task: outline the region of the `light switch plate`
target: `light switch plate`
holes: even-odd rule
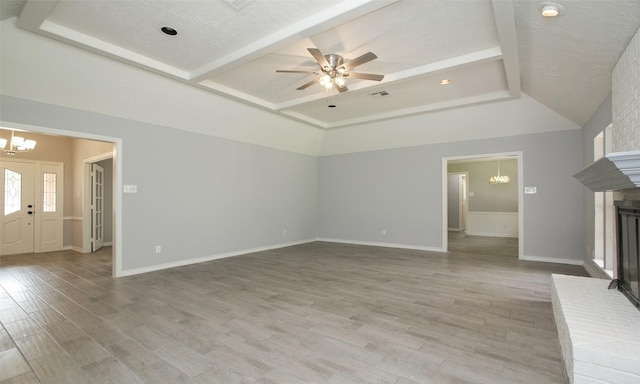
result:
[[[126,193],[137,193],[137,185],[123,185],[123,192]]]
[[[537,187],[525,187],[524,189],[524,193],[527,194],[536,194],[537,192]]]

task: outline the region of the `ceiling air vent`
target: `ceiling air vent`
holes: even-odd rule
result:
[[[370,95],[377,98],[390,95],[387,91],[379,91],[381,92],[377,92],[370,94]]]
[[[256,0],[223,0],[223,1],[236,10],[239,10],[243,8],[249,4],[255,1]]]

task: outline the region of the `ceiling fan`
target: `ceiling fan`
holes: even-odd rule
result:
[[[351,78],[380,81],[384,78],[384,75],[353,72],[349,72],[350,69],[378,58],[374,53],[369,52],[350,60],[345,63],[342,56],[335,54],[331,54],[323,55],[318,49],[312,48],[306,48],[315,59],[320,67],[320,71],[286,70],[276,70],[276,72],[283,73],[312,73],[321,77],[308,82],[297,88],[297,90],[303,90],[318,82],[327,89],[335,88],[341,93],[347,91],[346,78]]]

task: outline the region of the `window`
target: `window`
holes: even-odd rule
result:
[[[616,251],[615,244],[615,207],[613,203],[617,196],[614,192],[608,191],[603,192],[594,192],[595,217],[594,228],[594,241],[593,258],[595,263],[597,264],[611,276],[613,276],[613,265]],[[604,157],[607,153],[611,152],[611,124],[608,127],[594,138],[594,161]]]
[[[10,214],[21,210],[21,199],[22,193],[21,189],[22,185],[21,174],[10,170],[5,168],[5,191],[4,212],[5,216]]]
[[[43,172],[43,212],[56,212],[56,183],[57,181],[55,173],[51,173]]]

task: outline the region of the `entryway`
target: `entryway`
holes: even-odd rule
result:
[[[458,245],[464,236],[477,237],[481,242],[492,241],[505,241],[516,245],[515,253],[519,258],[523,258],[523,247],[522,158],[522,152],[510,152],[506,153],[492,153],[467,156],[443,158],[443,247],[446,252],[452,245],[449,237],[454,237]]]
[[[104,234],[113,233],[113,238],[107,239],[105,235],[104,246],[113,245],[108,250],[112,251],[112,276],[122,276],[122,193],[122,162],[123,144],[120,138],[59,129],[0,121],[0,126],[4,130],[16,130],[50,136],[54,141],[61,138],[66,139],[78,139],[85,141],[73,148],[74,162],[83,161],[84,156],[91,156],[103,148],[106,143],[110,144],[109,155],[109,162],[113,167],[110,175],[104,175],[104,181],[110,183],[108,187],[112,193],[112,197],[108,198],[105,192],[102,216],[112,218],[112,230],[106,227],[106,219],[102,230]],[[85,193],[85,188],[90,192],[85,176],[81,176],[82,171],[75,166],[70,168],[70,176],[78,182],[63,189],[67,196],[66,206],[73,207],[65,216],[62,199],[56,206],[56,211],[60,216],[64,233],[60,233],[61,246],[56,248],[86,253],[91,252],[91,247],[85,250],[84,234],[91,231],[92,220],[83,216],[87,211],[82,208],[85,202],[91,199],[91,195]],[[49,238],[46,226],[51,224],[42,222],[37,224],[31,221],[34,231],[34,238]],[[19,252],[42,252],[53,250],[36,241],[32,251],[28,248],[21,248]],[[1,193],[0,198],[3,211],[0,211],[0,218],[4,218],[4,187]],[[0,255],[14,253],[15,249],[8,252],[2,246],[3,241],[0,241]],[[32,205],[34,209],[40,206],[38,202],[23,202],[19,204]],[[40,194],[36,183],[34,201],[38,199]],[[29,225],[21,217],[15,224]],[[32,212],[36,218],[41,217],[45,219],[47,215],[37,215],[37,210]],[[3,178],[0,187],[4,186],[4,170],[0,169]],[[106,199],[111,199],[112,207],[107,206]],[[55,196],[62,198],[62,191]],[[45,230],[38,233],[39,226]],[[62,187],[62,178],[57,182]],[[97,159],[93,162],[98,162],[103,159]],[[7,231],[2,227],[3,234]],[[5,224],[0,220],[0,226]],[[15,242],[11,239],[7,243]],[[4,162],[4,156],[0,162]],[[79,214],[74,212],[84,212]]]

